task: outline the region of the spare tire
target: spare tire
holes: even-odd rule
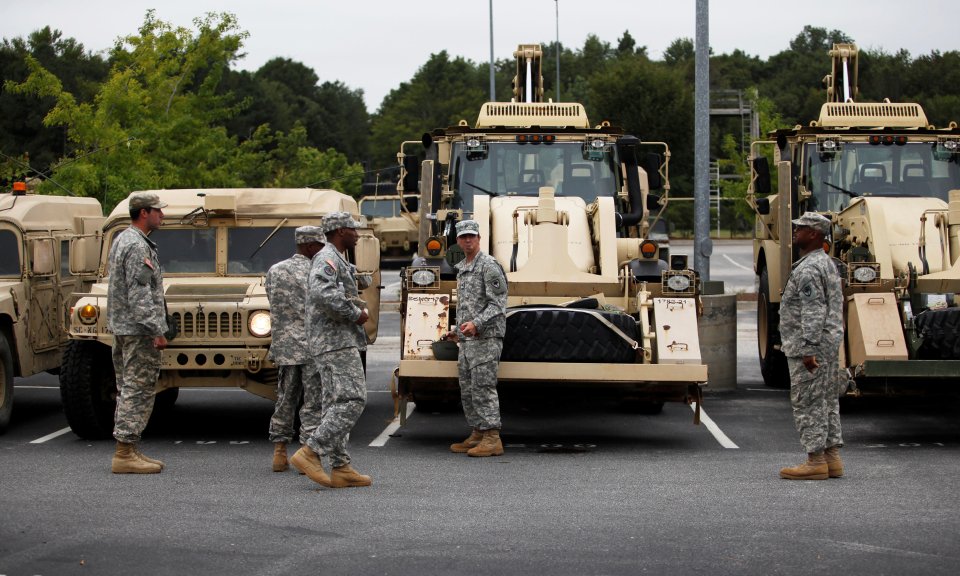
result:
[[[638,330],[636,320],[625,313],[538,306],[527,308],[512,308],[508,310],[503,350],[501,356],[501,361],[540,362],[616,363],[634,363],[637,356],[632,346],[594,315],[600,315],[633,340],[638,340]]]

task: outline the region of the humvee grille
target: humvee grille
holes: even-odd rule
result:
[[[927,126],[927,119],[921,106],[914,103],[848,103],[827,103],[822,106],[819,125],[823,127],[887,127],[910,128],[923,128]]]
[[[189,312],[181,313],[175,311],[172,315],[179,328],[178,338],[194,339],[213,338],[240,338],[243,334],[243,320],[240,312],[221,312],[197,313]]]

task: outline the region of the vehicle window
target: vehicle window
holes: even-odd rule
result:
[[[368,217],[393,217],[398,215],[400,211],[399,203],[399,199],[377,198],[373,199],[363,199],[360,203],[360,213]]]
[[[191,273],[196,274],[216,272],[216,230],[208,228],[191,229],[180,229],[162,228],[151,233],[150,237],[157,245],[158,254],[164,274],[173,273]]]
[[[295,253],[294,227],[287,227],[281,228],[271,236],[274,227],[252,227],[248,228],[230,228],[227,232],[228,243],[227,250],[228,260],[227,273],[240,275],[253,274],[264,274],[274,264],[290,257]]]
[[[18,244],[18,236],[13,232],[9,230],[0,230],[0,276],[8,276],[20,277],[21,273],[20,250]]]
[[[69,250],[70,244],[69,240],[62,240],[60,244],[60,278],[69,278],[71,275],[70,271]]]

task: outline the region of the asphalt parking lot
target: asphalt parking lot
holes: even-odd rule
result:
[[[447,446],[467,434],[461,413],[411,413],[406,427],[395,427],[389,378],[399,355],[399,315],[390,301],[383,305],[380,337],[368,353],[368,405],[349,442],[355,466],[375,479],[370,489],[321,490],[296,472],[270,472],[271,445],[266,434],[272,403],[239,390],[183,390],[173,411],[152,421],[145,434],[143,451],[166,462],[166,471],[154,476],[116,476],[108,471],[114,443],[81,441],[68,430],[61,410],[56,376],[45,375],[17,381],[14,421],[0,441],[0,575],[107,574],[333,574],[494,574],[536,572],[547,574],[782,574],[824,570],[849,574],[946,574],[955,570],[960,519],[955,483],[960,471],[960,403],[952,396],[860,399],[842,404],[847,476],[822,482],[781,481],[776,472],[802,458],[786,392],[763,386],[755,355],[755,305],[747,300],[738,306],[738,375],[736,391],[706,393],[703,409],[715,426],[694,426],[691,407],[669,403],[659,416],[628,413],[609,401],[504,398],[504,457],[473,459],[447,452]]]

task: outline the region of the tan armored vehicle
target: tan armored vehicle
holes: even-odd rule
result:
[[[163,226],[150,235],[158,246],[169,316],[180,332],[162,353],[161,372],[157,387],[160,406],[174,402],[180,387],[239,387],[268,399],[275,399],[277,372],[267,355],[271,339],[269,308],[263,281],[270,266],[293,255],[295,227],[320,224],[322,216],[333,211],[346,211],[358,217],[357,201],[334,190],[299,189],[153,190],[165,204]],[[70,312],[68,345],[59,377],[67,422],[76,434],[85,438],[108,437],[112,431],[116,392],[110,350],[113,338],[106,328],[109,247],[115,236],[131,224],[126,200],[115,208],[103,225],[103,247],[100,253],[99,281],[88,294],[80,295]],[[371,274],[374,282],[362,293],[372,315],[365,327],[371,343],[377,338],[380,272],[378,242],[369,229],[362,229],[356,249],[348,256],[361,273]]]
[[[100,241],[99,230],[103,220],[101,205],[94,199],[28,194],[23,183],[17,183],[13,192],[0,194],[0,433],[9,425],[13,404],[13,377],[27,377],[43,371],[55,372],[60,367],[62,353],[67,342],[64,311],[72,292],[88,290],[96,276],[71,273],[71,254],[79,239],[85,235],[86,241],[98,246]],[[75,262],[77,272],[85,263]],[[90,269],[93,263],[86,263]]]
[[[825,80],[828,96],[817,122],[771,132],[772,141],[755,143],[750,198],[757,212],[754,246],[755,270],[759,277],[758,340],[763,379],[769,386],[790,386],[785,359],[780,349],[779,308],[781,292],[797,254],[792,245],[791,220],[806,211],[820,212],[834,223],[826,251],[837,260],[843,278],[845,335],[840,361],[854,381],[850,392],[894,392],[907,388],[929,388],[935,380],[956,379],[960,371],[960,308],[955,297],[960,288],[960,132],[954,122],[944,129],[930,125],[921,106],[914,103],[857,103],[857,47],[838,43],[831,52],[833,71]],[[776,166],[776,189],[772,189],[768,153]]]
[[[427,409],[449,399],[458,398],[456,350],[433,352],[434,344],[455,320],[457,300],[454,264],[465,256],[455,242],[455,222],[471,218],[479,222],[481,249],[495,257],[507,273],[509,295],[506,333],[499,374],[501,394],[521,391],[548,398],[565,389],[585,398],[608,393],[657,412],[666,400],[699,404],[708,369],[701,359],[698,336],[699,280],[682,255],[670,257],[648,238],[650,212],[666,206],[668,147],[662,143],[645,143],[606,123],[592,127],[581,104],[542,102],[541,47],[524,45],[514,54],[518,60],[513,102],[486,102],[472,128],[465,122],[424,135],[422,141],[402,143],[403,192],[420,191],[419,257],[401,275],[401,350],[397,386],[401,406],[410,400]],[[423,153],[426,159],[419,164],[415,155]],[[662,198],[651,193],[662,189]],[[657,152],[640,153],[645,147]]]
[[[362,197],[359,201],[359,209],[361,214],[366,217],[369,224],[379,241],[383,259],[390,259],[407,262],[417,249],[419,233],[418,224],[418,209],[419,195],[415,194],[402,195],[382,195]]]

